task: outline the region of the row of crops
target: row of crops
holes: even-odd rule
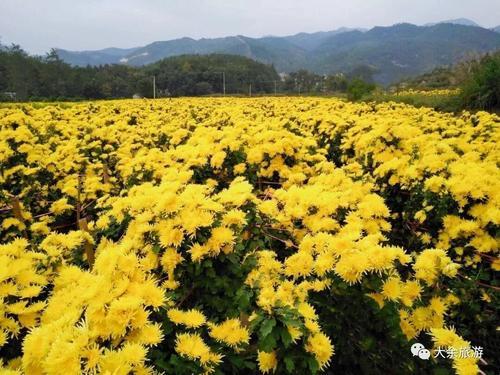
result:
[[[0,111],[0,365],[6,374],[290,373],[325,373],[472,374],[493,369],[499,356],[495,332],[498,313],[498,225],[500,220],[499,117],[485,112],[456,116],[397,103],[356,104],[334,99],[300,98],[217,99],[209,98],[94,102],[74,104],[5,106]],[[418,342],[432,353],[428,360],[413,355],[409,347]]]

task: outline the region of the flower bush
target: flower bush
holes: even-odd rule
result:
[[[485,112],[457,116],[395,103],[371,104],[312,98],[206,99],[192,99],[91,102],[67,105],[24,105],[0,108],[0,356],[4,373],[18,374],[243,373],[432,373],[475,374],[498,366],[498,346],[488,340],[498,315],[498,226],[500,218],[499,117]],[[446,346],[463,349],[483,344],[486,356],[424,361],[411,355],[410,346],[419,341],[430,347]]]

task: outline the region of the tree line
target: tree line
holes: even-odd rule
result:
[[[123,65],[110,65],[79,67],[72,66],[62,61],[54,50],[44,56],[31,56],[16,44],[9,47],[0,46],[0,100],[75,100],[119,98],[129,98],[134,96],[153,97],[153,76],[156,82],[156,92],[158,96],[169,96],[206,95],[222,93],[225,79],[227,93],[239,93],[247,92],[248,84],[253,84],[254,93],[271,93],[280,78],[273,66],[260,63],[244,57],[228,55],[189,55],[169,58],[144,67],[134,67]]]
[[[17,45],[0,48],[0,94],[3,100],[8,100],[14,98],[18,100],[54,100],[77,99],[94,99],[128,97],[139,91],[145,83],[143,74],[139,70],[125,66],[73,67],[63,62],[54,50],[43,57],[29,55]]]
[[[188,96],[227,94],[253,95],[266,94],[324,94],[336,92],[347,92],[360,81],[373,83],[373,71],[363,66],[356,68],[349,74],[318,75],[306,70],[300,70],[284,76],[277,73],[274,67],[240,56],[220,54],[200,55],[186,55],[167,58],[156,63],[141,67],[134,67],[123,65],[109,65],[78,67],[69,65],[59,58],[55,49],[44,56],[31,56],[18,45],[6,46],[0,45],[0,100],[6,101],[17,100],[21,101],[70,100],[81,100],[141,97]],[[153,76],[155,80],[156,93],[153,93]]]

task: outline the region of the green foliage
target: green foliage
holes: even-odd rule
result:
[[[356,101],[361,99],[375,90],[376,86],[374,84],[366,82],[359,78],[355,78],[348,84],[347,91],[347,96],[349,100]]]
[[[273,67],[262,64],[244,57],[219,54],[211,55],[187,55],[169,58],[144,68],[143,71],[149,76],[155,75],[157,86],[161,91],[161,93],[174,96],[219,94],[223,94],[223,81],[225,77],[226,92],[231,94],[240,93],[248,93],[250,84],[252,84],[252,93],[271,93],[274,89],[274,81],[278,81],[279,77]]]
[[[284,90],[288,92],[305,93],[321,92],[324,88],[323,83],[323,77],[303,69],[296,72],[290,73],[286,78],[284,82]]]
[[[436,365],[412,357],[409,352],[412,342],[409,343],[400,330],[398,313],[395,304],[387,303],[381,310],[377,304],[363,293],[363,288],[377,282],[376,278],[369,278],[358,287],[353,288],[344,283],[340,282],[331,290],[329,295],[314,294],[313,298],[314,304],[322,322],[325,322],[322,328],[332,339],[335,344],[336,353],[332,360],[331,368],[337,373],[349,375],[366,374],[431,374]],[[427,336],[423,334],[415,341],[429,344]],[[448,371],[444,374],[451,375],[452,371]]]
[[[437,68],[425,74],[402,81],[396,85],[392,86],[391,91],[407,91],[404,96],[386,92],[375,93],[368,98],[375,101],[390,101],[401,102],[418,107],[430,107],[440,111],[457,112],[466,109],[496,111],[500,108],[500,52],[480,56],[473,56],[453,66]],[[436,89],[460,89],[460,94],[452,95],[434,95],[427,93],[425,95],[420,92]]]
[[[461,98],[463,107],[472,109],[491,110],[500,108],[500,51],[494,54],[485,56],[472,67],[472,71],[469,77],[462,86]]]
[[[414,106],[418,108],[423,107],[433,108],[439,111],[448,112],[459,112],[461,109],[461,101],[459,95],[424,95],[417,92],[405,95],[398,95],[395,93],[376,92],[364,98],[365,100],[379,102],[386,102],[388,101],[404,103]]]
[[[445,66],[440,67],[436,68],[431,71],[418,76],[409,78],[402,81],[395,85],[393,85],[399,89],[411,88],[422,89],[438,89],[447,88],[455,86],[457,82],[457,78],[456,74],[455,69]]]
[[[348,80],[344,74],[320,75],[314,73],[303,69],[288,74],[279,88],[279,92],[284,92],[290,94],[321,94],[345,92],[348,84]]]

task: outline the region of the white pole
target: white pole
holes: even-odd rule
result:
[[[251,98],[252,94],[252,86],[250,83],[249,88],[249,95]]]
[[[226,94],[226,88],[225,75],[225,71],[222,72],[223,84],[223,96],[227,95]]]
[[[155,100],[156,96],[156,89],[155,76],[153,76],[153,97]]]
[[[277,83],[275,79],[274,84],[274,92],[276,96],[277,94]]]

